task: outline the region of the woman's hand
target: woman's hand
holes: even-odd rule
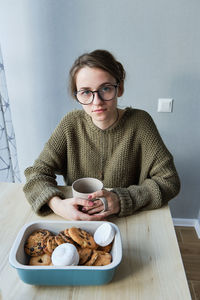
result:
[[[90,215],[91,215],[95,216],[99,214],[104,218],[110,215],[116,214],[119,213],[120,209],[120,202],[118,197],[115,193],[105,190],[101,190],[90,194],[89,199],[89,200],[96,199],[95,201],[93,200],[94,205],[92,206],[84,206],[82,209],[82,211]],[[108,210],[104,212],[102,212],[104,208],[104,206],[101,200],[99,200],[97,199],[102,197],[106,198],[108,205]]]
[[[54,213],[68,220],[74,220],[95,221],[99,221],[104,219],[104,216],[100,214],[94,215],[96,214],[90,215],[92,214],[85,213],[93,207],[95,207],[95,203],[89,200],[87,200],[80,198],[76,198],[60,199],[60,198],[56,196],[51,199],[50,199],[48,203],[49,207],[53,210]],[[86,212],[82,212],[79,208],[80,206],[84,207],[86,210]]]

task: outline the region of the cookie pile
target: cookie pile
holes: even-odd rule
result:
[[[111,262],[112,258],[110,252],[112,248],[112,242],[108,245],[103,247],[96,244],[94,239],[92,235],[88,232],[79,228],[73,227],[64,230],[55,235],[51,232],[45,229],[39,229],[30,234],[26,241],[24,248],[26,253],[30,257],[29,261],[29,265],[36,266],[46,266],[53,265],[51,260],[51,256],[56,247],[60,245],[65,243],[69,243],[73,244],[76,248],[78,252],[79,256],[79,261],[78,265],[87,266],[102,266],[107,265]]]

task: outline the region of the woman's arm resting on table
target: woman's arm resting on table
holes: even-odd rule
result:
[[[138,185],[131,185],[127,188],[115,187],[112,191],[116,193],[120,200],[120,211],[119,216],[125,216],[133,214],[136,210],[146,210],[159,208],[177,195],[180,190],[180,181],[174,164],[173,157],[166,147],[153,121],[150,116],[147,116],[146,121],[142,124],[144,135],[141,141],[141,157],[140,176]]]
[[[33,165],[25,170],[26,182],[23,189],[26,197],[28,201],[32,207],[35,213],[43,216],[53,212],[47,204],[48,201],[55,196],[64,199],[65,195],[58,189],[56,179],[56,174],[62,174],[64,169],[66,168],[66,155],[67,143],[65,139],[64,131],[62,128],[62,121],[54,131],[52,135],[48,141],[45,145],[43,150],[38,158]]]
[[[126,188],[116,188],[112,190],[118,195],[120,200],[120,204],[121,208],[120,211],[119,216],[125,216],[130,215],[139,210],[147,210],[159,208],[173,198],[179,193],[180,187],[180,183],[178,175],[173,171],[163,174],[163,175],[158,173],[154,175],[150,178],[146,178],[140,185],[133,185]]]

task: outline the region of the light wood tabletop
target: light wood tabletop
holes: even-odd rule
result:
[[[23,185],[12,183],[0,183],[0,221],[1,226],[0,235],[1,239],[0,254],[0,299],[18,299],[22,300],[41,299],[71,299],[75,300],[88,299],[100,300],[107,299],[128,299],[143,300],[147,299],[158,300],[187,300],[191,298],[174,229],[170,211],[168,206],[155,210],[145,212],[141,212],[128,217],[120,218],[113,218],[110,220],[118,226],[121,232],[123,248],[123,256],[121,264],[117,268],[113,279],[110,283],[100,286],[68,286],[56,287],[34,286],[26,284],[19,278],[16,270],[9,265],[9,253],[16,236],[18,232],[24,224],[38,220],[63,220],[54,214],[44,217],[40,217],[35,214],[26,200],[23,191]],[[65,193],[70,193],[72,188],[68,187]]]

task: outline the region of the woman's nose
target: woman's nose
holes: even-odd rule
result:
[[[95,91],[94,93],[93,104],[100,104],[98,103],[102,102],[102,100],[99,96],[98,92]]]

